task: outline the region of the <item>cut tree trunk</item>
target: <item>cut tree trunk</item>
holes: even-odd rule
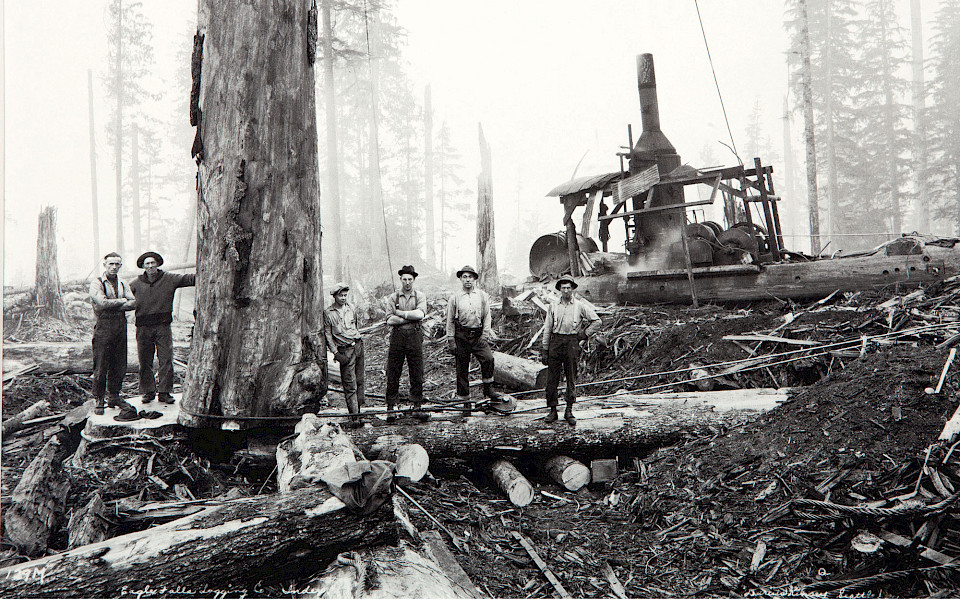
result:
[[[586,465],[567,456],[559,455],[547,460],[544,466],[545,473],[555,482],[570,491],[576,491],[588,484],[591,480],[591,471]]]
[[[7,536],[24,555],[35,556],[44,553],[62,518],[66,500],[70,487],[70,482],[64,478],[57,455],[60,445],[59,439],[55,436],[48,441],[44,447],[27,468],[13,492],[10,503],[10,508],[4,513],[3,525]]]
[[[405,477],[415,482],[423,479],[429,468],[429,455],[421,445],[409,443],[401,436],[390,436],[387,440],[383,440],[377,455],[378,459],[395,463],[395,475],[399,477]]]
[[[515,390],[545,389],[547,373],[547,367],[540,362],[494,351],[494,378],[495,382]]]
[[[49,408],[49,402],[45,400],[41,400],[2,423],[0,427],[0,437],[6,437],[10,434],[22,429],[24,422],[39,416]]]
[[[506,460],[501,459],[496,461],[489,466],[489,474],[500,490],[506,494],[511,503],[518,507],[525,507],[532,502],[534,495],[534,489],[530,482],[524,477],[516,467]]]
[[[258,585],[277,585],[324,568],[341,552],[397,543],[399,538],[392,503],[388,502],[372,514],[360,516],[346,510],[343,503],[324,489],[312,488],[289,493],[233,500],[166,524],[0,570],[0,594],[5,596],[93,598],[132,595],[149,588],[153,596],[195,595],[208,597],[249,593]]]
[[[79,511],[70,518],[68,525],[68,549],[73,549],[78,547],[103,541],[109,537],[109,522],[106,516],[106,508],[99,493],[94,493],[90,501]]]
[[[225,420],[204,418],[206,414],[230,417],[293,416],[323,396],[320,367],[314,362],[324,356],[323,336],[315,336],[322,323],[322,302],[318,147],[313,63],[307,49],[316,41],[316,29],[308,27],[310,4],[296,0],[281,0],[264,4],[235,0],[200,0],[198,24],[204,34],[200,88],[200,141],[196,319],[180,419],[181,424],[193,427],[220,427]],[[247,420],[240,426],[255,426],[259,422]]]
[[[323,422],[315,414],[305,414],[295,428],[296,438],[282,442],[277,448],[277,480],[278,488],[282,493],[307,487],[326,486],[328,482],[328,474],[349,464],[365,460],[364,456],[349,437],[342,432],[338,426]]]
[[[61,285],[57,261],[56,220],[56,208],[48,206],[42,210],[39,216],[35,278],[36,301],[41,315],[62,320],[66,318],[66,310],[61,291]]]
[[[480,274],[479,281],[480,287],[492,296],[501,296],[501,291],[497,264],[495,244],[495,227],[492,191],[492,162],[490,148],[483,133],[482,125],[478,125],[481,162],[481,172],[478,178],[478,200],[477,239],[478,265]]]
[[[641,454],[647,449],[673,444],[687,434],[709,433],[718,427],[735,425],[773,408],[788,398],[787,391],[761,389],[638,395],[617,395],[603,399],[578,401],[574,408],[578,421],[574,428],[563,423],[545,424],[542,419],[546,412],[545,400],[519,400],[516,410],[511,415],[471,416],[460,422],[434,420],[414,427],[384,425],[351,431],[351,437],[364,454],[374,456],[373,450],[388,435],[404,435],[410,442],[422,445],[433,461],[438,458],[457,458],[469,461],[483,458],[491,452],[503,447],[545,455],[592,456],[601,451],[604,457],[618,453]]]

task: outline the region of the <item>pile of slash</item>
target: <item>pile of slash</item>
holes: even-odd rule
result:
[[[603,320],[602,338],[591,342],[581,360],[582,396],[602,397],[622,389],[644,392],[731,388],[791,387],[790,400],[741,426],[703,436],[688,435],[677,444],[633,456],[619,455],[617,478],[570,492],[546,480],[534,480],[538,493],[530,506],[516,508],[481,474],[464,465],[437,465],[428,479],[406,488],[450,532],[455,556],[478,588],[495,598],[602,597],[830,596],[947,597],[960,595],[959,453],[945,427],[958,406],[959,365],[950,370],[954,345],[960,342],[960,282],[952,280],[908,294],[838,294],[807,304],[776,302],[728,307],[596,307]],[[269,467],[242,453],[212,458],[177,438],[145,452],[150,467],[132,471],[121,489],[98,488],[96,472],[72,472],[68,511],[77,512],[96,492],[113,511],[115,535],[176,517],[137,512],[149,502],[274,493]],[[46,397],[56,418],[90,398],[88,378],[23,374],[4,383],[3,419]],[[543,313],[532,303],[497,305],[497,350],[536,360]],[[453,363],[442,340],[442,301],[430,301],[425,351],[427,397],[444,400],[453,393]],[[51,417],[3,440],[2,504],[58,420]],[[368,330],[368,386],[382,391],[386,332],[377,325]],[[24,559],[6,543],[0,557],[7,565]],[[435,527],[421,512],[410,513],[421,530]],[[52,552],[67,548],[65,533],[51,545]],[[520,531],[531,544],[525,547],[510,533]]]

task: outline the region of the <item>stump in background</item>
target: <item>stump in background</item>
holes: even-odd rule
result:
[[[56,224],[56,208],[49,206],[42,210],[39,216],[37,246],[37,254],[35,274],[35,285],[36,303],[39,308],[39,314],[43,316],[66,320],[67,316],[66,310],[62,295],[57,259]]]

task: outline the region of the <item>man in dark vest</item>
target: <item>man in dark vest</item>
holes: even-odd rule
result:
[[[159,400],[170,405],[175,401],[172,396],[173,382],[172,331],[171,327],[174,296],[177,288],[195,286],[195,275],[166,272],[159,269],[163,262],[162,256],[155,252],[146,252],[137,259],[137,266],[145,271],[129,285],[136,299],[136,334],[139,364],[139,389],[144,403],[149,403],[156,397],[157,385],[153,369],[154,354],[158,361],[159,389]]]
[[[395,421],[394,409],[399,398],[399,383],[405,359],[408,366],[410,386],[410,398],[414,409],[413,416],[423,421],[429,420],[429,414],[422,411],[424,370],[423,355],[423,333],[421,324],[426,312],[426,298],[413,289],[415,279],[418,275],[412,265],[405,265],[398,272],[401,283],[401,290],[390,295],[387,300],[387,324],[391,329],[387,361],[386,405],[388,411],[387,422]]]
[[[92,342],[94,369],[93,374],[94,414],[103,415],[107,403],[111,407],[118,407],[121,411],[113,419],[120,421],[130,421],[138,419],[138,411],[131,405],[120,398],[120,392],[127,365],[127,323],[125,311],[134,310],[136,305],[131,289],[117,276],[123,262],[119,253],[111,252],[104,257],[104,273],[90,284],[89,291],[96,320]],[[107,397],[106,404],[104,398],[106,393]]]

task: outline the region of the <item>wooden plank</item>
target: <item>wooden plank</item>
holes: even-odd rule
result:
[[[922,545],[918,544],[915,546],[920,552],[920,556],[937,563],[946,565],[955,563],[957,559]],[[897,546],[904,547],[909,547],[914,545],[913,541],[907,538],[891,532],[886,531],[882,531],[879,536],[884,540]]]
[[[630,198],[637,196],[647,191],[660,181],[659,168],[655,165],[639,173],[617,182],[615,193],[618,201],[625,201]]]
[[[469,593],[469,597],[476,598],[483,598],[488,597],[478,589],[475,586],[451,552],[438,531],[430,530],[421,533],[425,553],[438,565],[451,582]]]
[[[713,204],[713,199],[705,200],[691,202],[679,203],[661,206],[657,206],[615,214],[611,214],[599,217],[598,220],[602,222],[618,218],[622,218],[642,214],[659,212],[671,210],[684,209],[697,206]]]
[[[628,597],[624,588],[610,565],[607,561],[604,561],[602,567],[602,571],[604,575],[611,587],[611,589],[618,598],[625,599]]]
[[[564,598],[573,598],[565,589],[557,578],[536,551],[533,546],[526,537],[516,531],[510,531],[513,536],[524,548],[549,581],[560,596]]]
[[[762,334],[746,334],[742,335],[728,335],[723,337],[724,340],[737,341],[754,341],[782,343],[791,345],[810,346],[819,346],[823,343],[809,340],[800,340]]]

